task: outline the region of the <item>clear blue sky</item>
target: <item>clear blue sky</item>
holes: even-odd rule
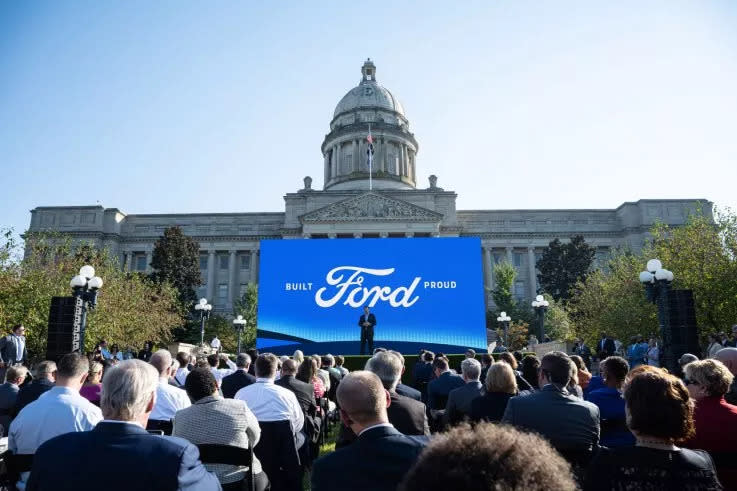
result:
[[[321,143],[338,100],[360,80],[360,65],[369,56],[377,63],[377,79],[401,99],[420,146],[417,163],[420,186],[426,187],[429,174],[438,174],[440,187],[458,192],[458,209],[529,208],[611,208],[637,198],[705,198],[737,209],[737,1],[502,2],[183,2],[11,1],[0,2],[0,225],[24,231],[34,206],[102,204],[128,213],[282,211],[284,193],[300,189],[304,175],[312,175],[316,189],[322,187]]]

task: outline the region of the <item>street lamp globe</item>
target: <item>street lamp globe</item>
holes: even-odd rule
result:
[[[79,275],[75,275],[70,282],[70,286],[74,289],[75,288],[80,288],[84,287],[87,283],[87,281],[83,276]]]
[[[81,267],[79,271],[79,275],[87,279],[92,279],[95,275],[95,268],[89,265],[84,265],[86,266]]]
[[[98,276],[94,276],[87,283],[89,288],[94,289],[98,289],[102,287],[103,285],[103,280]]]
[[[652,259],[647,262],[647,263],[646,267],[648,271],[654,273],[658,270],[662,269],[662,264],[660,260],[656,259]]]

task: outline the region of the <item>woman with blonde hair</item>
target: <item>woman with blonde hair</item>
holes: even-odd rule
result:
[[[304,355],[302,351],[300,350],[295,350],[295,351],[292,358],[299,366],[304,360]]]
[[[518,388],[514,371],[508,363],[493,363],[489,368],[486,375],[485,384],[486,392],[472,401],[470,417],[474,421],[480,421],[499,422],[504,414],[508,400],[512,397],[518,395]]]
[[[101,390],[102,386],[101,382],[103,374],[103,365],[98,362],[91,362],[89,366],[88,376],[82,387],[80,389],[80,395],[92,403],[98,406],[100,405]]]

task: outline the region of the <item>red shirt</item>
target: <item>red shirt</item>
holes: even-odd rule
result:
[[[737,406],[728,404],[722,396],[712,396],[696,401],[696,406],[694,414],[695,430],[695,436],[684,444],[685,447],[704,450],[711,452],[737,452]],[[718,476],[725,489],[737,489],[737,472],[733,470],[720,470],[717,466]]]

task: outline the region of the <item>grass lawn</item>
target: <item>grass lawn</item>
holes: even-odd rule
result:
[[[332,430],[327,436],[324,444],[320,446],[320,457],[325,455],[334,451],[339,429],[337,424],[332,426]],[[310,476],[309,472],[305,472],[303,480],[303,490],[307,491],[311,490],[310,480]]]

